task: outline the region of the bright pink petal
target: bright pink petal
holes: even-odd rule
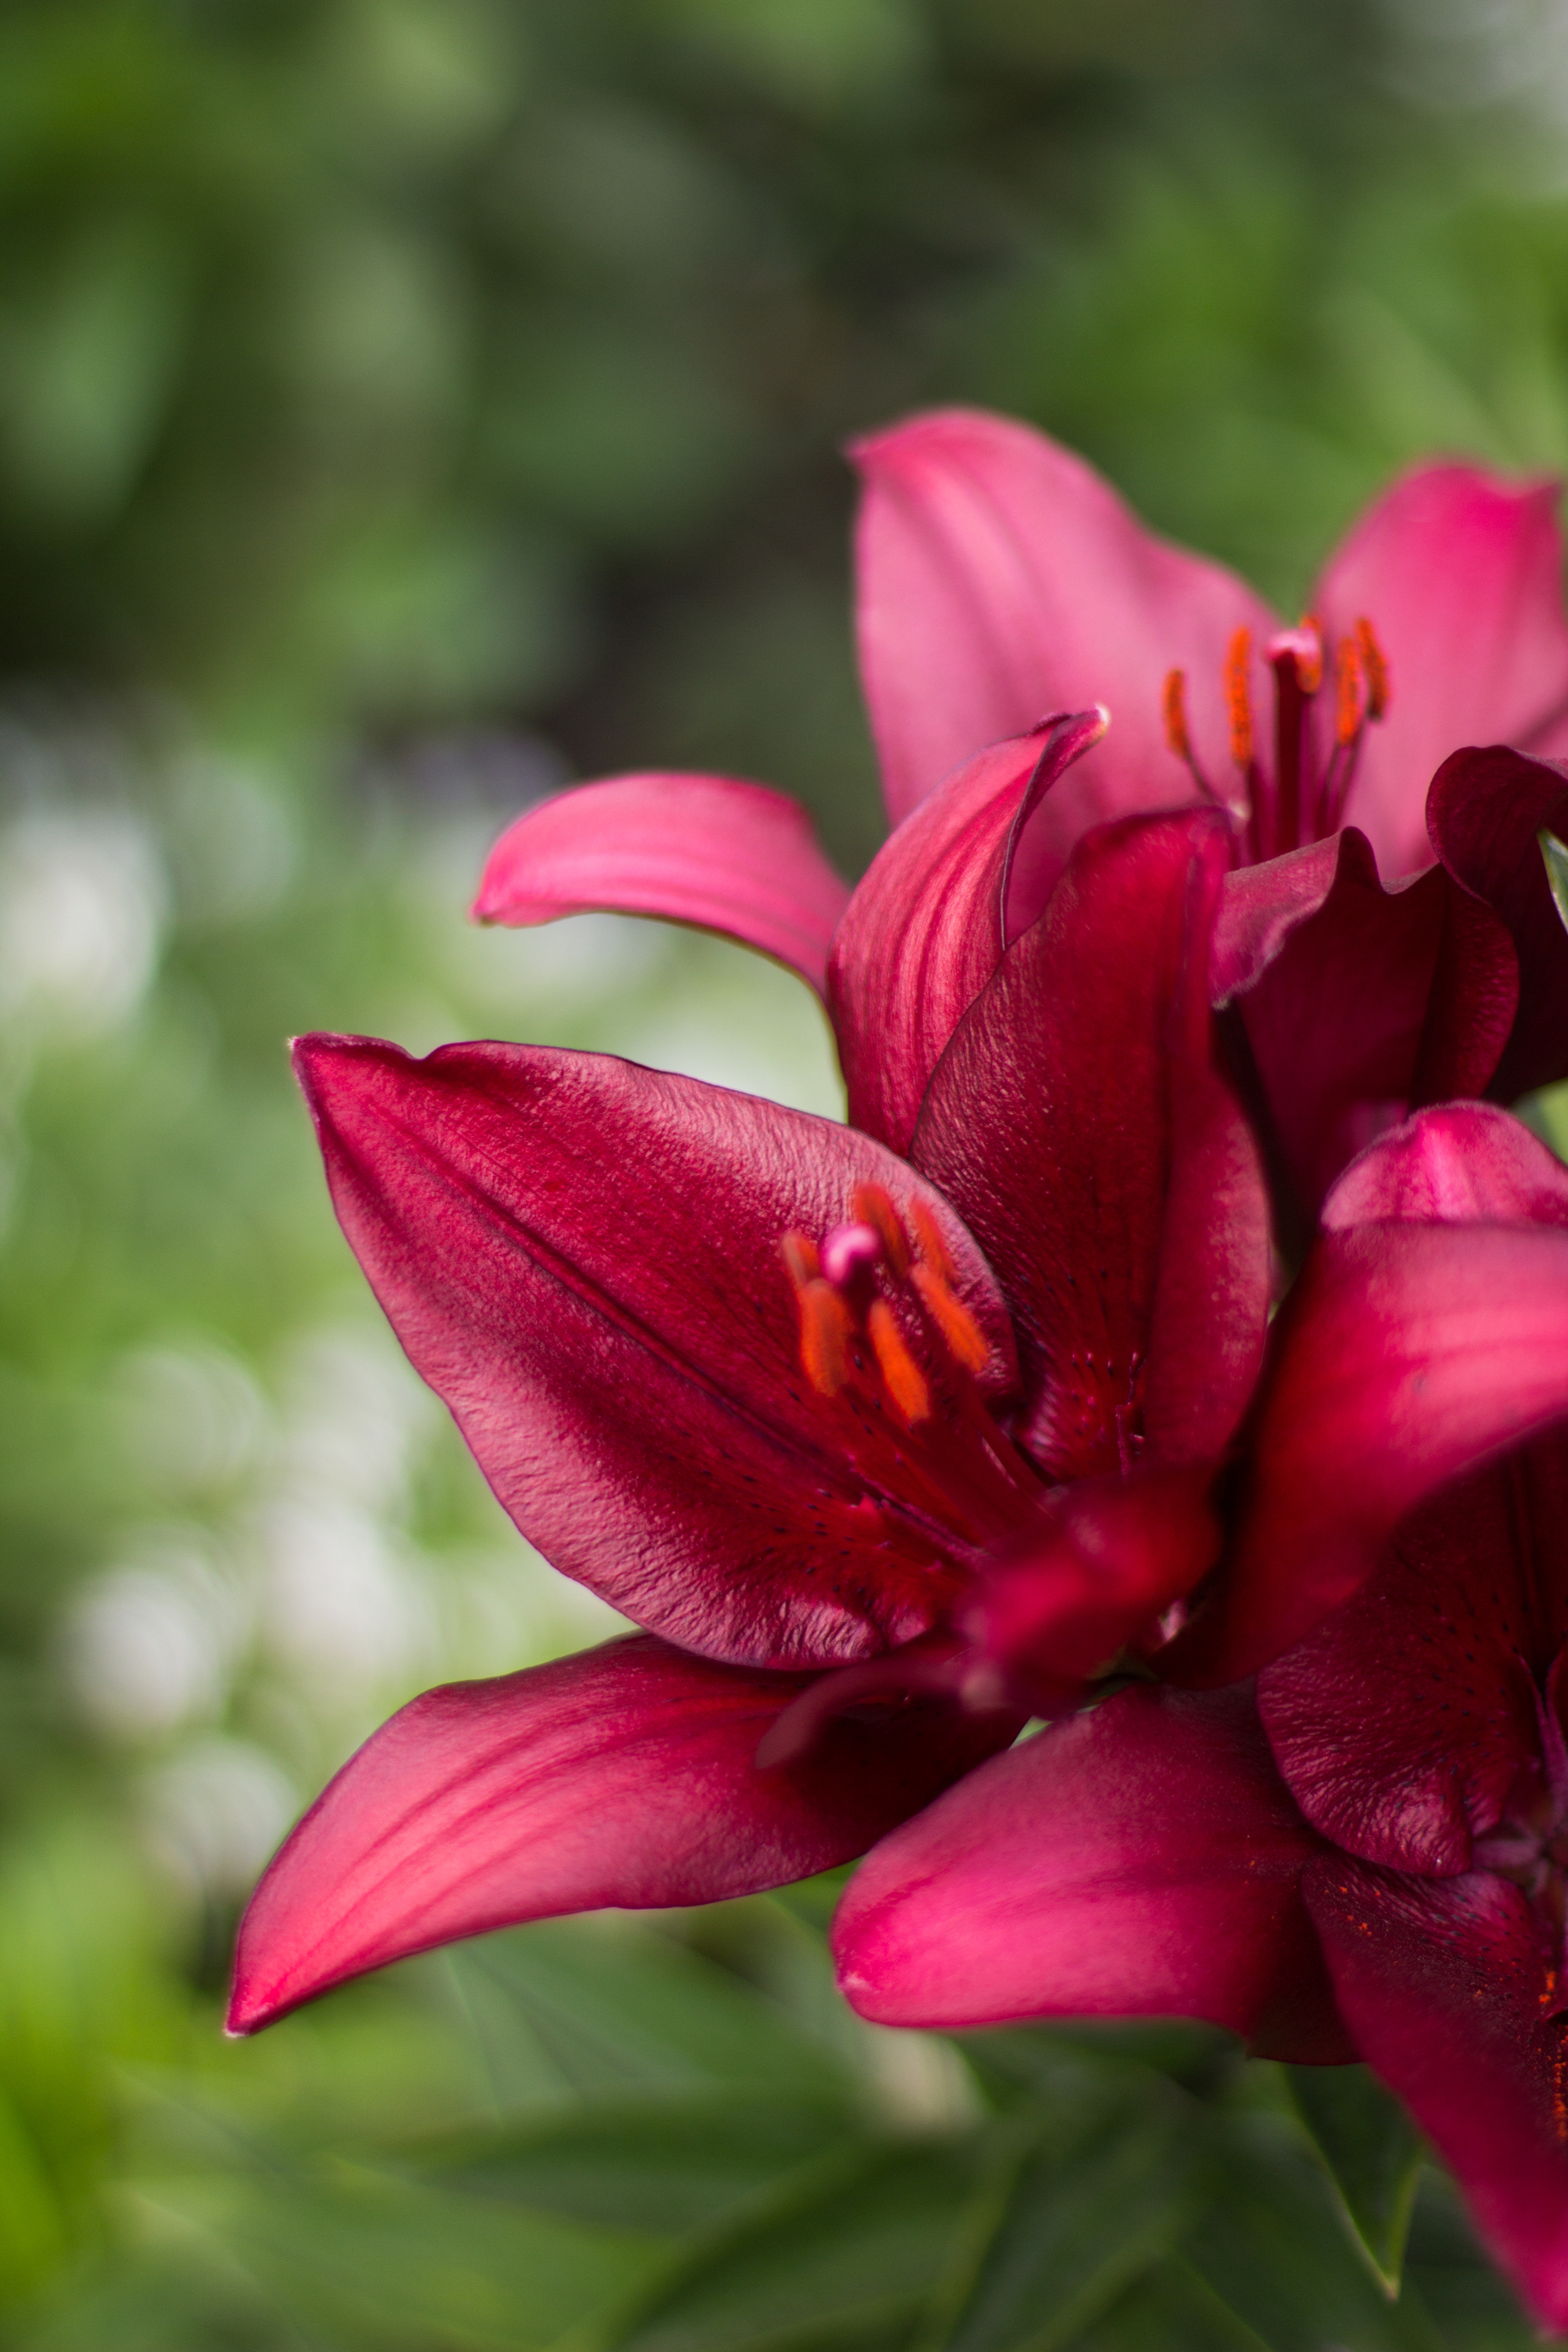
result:
[[[1205,1681],[1229,1681],[1277,1657],[1359,1589],[1399,1521],[1430,1493],[1568,1414],[1568,1232],[1500,1225],[1468,1226],[1387,1222],[1330,1234],[1316,1245],[1274,1328],[1275,1355],[1255,1427],[1238,1529],[1215,1604],[1172,1654],[1173,1669]]]
[[[1258,1676],[1258,1704],[1279,1765],[1308,1818],[1339,1846],[1384,1866],[1445,1875],[1469,1868],[1472,1839],[1501,1820],[1521,1767],[1540,1749],[1531,1677],[1543,1681],[1568,1635],[1568,1570],[1561,1538],[1568,1507],[1568,1452],[1560,1435],[1521,1449],[1409,1515],[1361,1591]]]
[[[1205,1470],[1136,1470],[1126,1475],[1079,1479],[1050,1490],[1039,1509],[1037,1532],[1025,1548],[991,1562],[963,1612],[963,1622],[974,1648],[1006,1694],[1015,1695],[1035,1713],[1050,1717],[1077,1702],[1084,1685],[1112,1664],[1124,1646],[1175,1600],[1190,1591],[1219,1558],[1221,1532],[1210,1501],[1211,1472]]]
[[[1514,953],[1503,924],[1478,907],[1468,921],[1450,921],[1455,885],[1439,871],[1392,890],[1384,887],[1367,839],[1350,828],[1334,840],[1227,878],[1214,966],[1243,1026],[1276,1147],[1300,1210],[1310,1221],[1337,1171],[1383,1128],[1404,1115],[1419,1083],[1440,1072],[1447,1093],[1478,1093],[1488,1084],[1508,1037],[1514,1013]],[[1446,947],[1456,968],[1451,991],[1438,990],[1439,963]]]
[[[545,801],[519,817],[490,852],[472,912],[479,921],[527,927],[592,908],[659,917],[728,935],[786,964],[821,992],[831,937],[850,894],[816,844],[807,813],[787,796],[759,785],[701,774],[653,772],[583,785]]]
[[[1103,479],[1081,460],[1028,426],[985,412],[954,409],[922,414],[853,445],[864,486],[857,543],[859,657],[890,817],[900,822],[942,779],[988,743],[1028,730],[1047,712],[1103,702],[1112,712],[1114,739],[1087,763],[1051,813],[1060,856],[1087,825],[1133,812],[1191,801],[1192,782],[1164,741],[1162,691],[1170,669],[1186,668],[1194,742],[1215,779],[1226,772],[1227,741],[1220,675],[1228,636],[1242,625],[1264,639],[1276,625],[1266,605],[1234,574],[1148,533]]]
[[[1304,1888],[1329,1960],[1342,2010],[1362,2054],[1403,2101],[1459,2181],[1484,2238],[1543,2328],[1568,2331],[1568,2022],[1556,2014],[1535,1923],[1521,1892],[1500,1877],[1479,1874],[1437,1883],[1394,1876],[1335,1856],[1310,1864]]]
[[[892,1155],[838,1124],[605,1056],[493,1043],[448,1046],[421,1062],[377,1041],[316,1037],[296,1048],[342,1226],[412,1361],[449,1406],[501,1502],[546,1557],[638,1621],[702,1654],[766,1666],[841,1663],[920,1633],[939,1615],[955,1578],[943,1549],[995,1539],[994,1527],[942,1522],[928,1453],[948,1443],[943,1364],[911,1307],[901,1307],[909,1345],[928,1365],[936,1410],[914,1432],[818,1394],[802,1374],[797,1307],[779,1248],[793,1229],[817,1238],[848,1215],[858,1183],[879,1182],[904,1212],[917,1197],[945,1235],[963,1298],[994,1344],[990,1378],[1005,1391],[1013,1378],[1007,1318],[988,1270],[947,1203]]]
[[[1323,1204],[1321,1225],[1330,1232],[1385,1218],[1430,1223],[1515,1223],[1568,1226],[1568,1171],[1521,1121],[1491,1105],[1476,1102],[1446,1104],[1425,1110],[1376,1141],[1346,1169]]]
[[[850,1123],[906,1151],[931,1074],[958,1023],[994,972],[1005,946],[1036,920],[1062,871],[1058,859],[1037,854],[1036,834],[1049,794],[1066,771],[1103,731],[1103,713],[1092,710],[1058,717],[1035,736],[994,746],[952,777],[893,833],[855,892],[835,942],[828,970],[828,998],[846,1078]]]
[[[1229,842],[1223,819],[1196,812],[1100,828],[1082,841],[1044,917],[1016,942],[958,1031],[930,1087],[911,1156],[957,1205],[990,1257],[1012,1307],[1025,1375],[1026,1443],[1057,1477],[1116,1472],[1140,1456],[1164,1463],[1210,1456],[1226,1442],[1247,1399],[1260,1358],[1268,1295],[1268,1209],[1255,1148],[1240,1111],[1208,1064],[1207,945]]]
[[[1506,925],[1513,940],[1519,963],[1519,1009],[1510,1037],[1489,1088],[1502,1101],[1568,1076],[1568,937],[1551,895],[1537,835],[1542,827],[1568,839],[1568,771],[1500,747],[1455,752],[1434,776],[1426,806],[1431,842],[1445,868]]]
[[[829,1726],[809,1758],[773,1772],[755,1769],[757,1743],[805,1679],[713,1665],[641,1635],[497,1679],[430,1690],[400,1711],[344,1766],[289,1838],[264,1877],[239,1931],[229,2030],[250,2032],[332,1985],[413,1952],[526,1920],[611,1906],[646,1907],[716,1901],[788,1882],[854,1856],[998,1746],[994,1726],[928,1705]]]
[[[859,2012],[882,2023],[952,2029],[1039,2016],[1184,2016],[1206,2019],[1248,2037],[1264,2053],[1315,2063],[1350,2058],[1298,1886],[1303,1866],[1321,1848],[1279,1781],[1246,1690],[1194,1697],[1136,1686],[994,1759],[873,1850],[852,1881],[835,1922],[834,1941],[842,1988]]]
[[[1326,568],[1316,605],[1330,648],[1369,617],[1389,661],[1393,696],[1386,719],[1369,728],[1347,813],[1372,840],[1383,872],[1396,877],[1430,862],[1425,816],[1426,788],[1440,763],[1462,745],[1506,741],[1544,752],[1568,748],[1568,625],[1563,614],[1563,545],[1555,519],[1560,489],[1554,482],[1512,484],[1469,466],[1440,463],[1406,474],[1368,510]]]

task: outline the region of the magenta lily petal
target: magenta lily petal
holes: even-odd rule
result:
[[[1520,1120],[1487,1103],[1461,1102],[1427,1108],[1380,1139],[1346,1169],[1324,1202],[1322,1228],[1332,1232],[1383,1219],[1448,1223],[1511,1223],[1568,1226],[1568,1171]]]
[[[1568,749],[1568,625],[1563,612],[1563,544],[1555,518],[1560,487],[1553,482],[1510,483],[1472,467],[1445,463],[1416,469],[1395,483],[1363,517],[1325,569],[1315,605],[1331,647],[1369,617],[1388,659],[1393,698],[1384,723],[1368,731],[1350,803],[1350,814],[1370,838],[1384,873],[1397,877],[1428,863],[1425,814],[1426,787],[1438,766],[1459,744],[1503,740],[1542,752]]]
[[[1245,1406],[1260,1359],[1268,1300],[1268,1215],[1261,1172],[1245,1119],[1206,1061],[1208,940],[1228,846],[1224,819],[1208,811],[1101,827],[1081,843],[1043,919],[1016,941],[958,1030],[931,1084],[911,1156],[959,1208],[995,1268],[1013,1311],[1024,1373],[1026,1444],[1055,1477],[1125,1471],[1146,1445],[1151,1463],[1212,1456],[1228,1439]]]
[[[1568,1075],[1568,937],[1552,898],[1537,836],[1542,827],[1568,838],[1568,772],[1562,767],[1500,747],[1456,751],[1435,774],[1426,806],[1431,843],[1447,870],[1507,924],[1519,961],[1520,1010],[1490,1090],[1503,1101]]]
[[[1218,685],[1227,638],[1241,625],[1266,639],[1276,624],[1265,604],[1232,572],[1150,534],[1091,467],[1029,426],[978,410],[947,409],[917,416],[851,446],[864,485],[857,542],[860,663],[890,818],[900,823],[942,779],[987,743],[1030,730],[1046,712],[1105,702],[1114,720],[1114,740],[1088,762],[1057,813],[1062,856],[1085,826],[1111,817],[1192,800],[1192,783],[1166,746],[1162,718],[1162,683],[1173,666],[1216,689],[1193,698],[1195,748],[1214,776],[1225,772],[1226,736]]]
[[[787,796],[758,784],[701,774],[649,772],[578,786],[530,809],[507,830],[489,855],[472,912],[482,922],[527,927],[590,909],[663,918],[721,933],[779,961],[823,992],[828,946],[850,893],[816,843],[806,812]]]
[[[946,782],[890,836],[857,889],[834,945],[828,969],[828,998],[846,1078],[850,1122],[901,1152],[907,1150],[930,1076],[959,1021],[989,981],[1008,943],[1037,919],[1062,872],[1059,861],[1037,855],[1035,835],[1046,797],[1068,768],[1104,732],[1104,713],[1094,709],[1057,717],[1034,735],[993,746]]]
[[[1276,1355],[1252,1434],[1247,1487],[1224,1584],[1208,1616],[1185,1637],[1184,1676],[1220,1683],[1254,1671],[1299,1640],[1360,1587],[1400,1519],[1430,1492],[1568,1414],[1568,1232],[1387,1222],[1329,1234],[1315,1247],[1275,1327]]]
[[[522,1921],[611,1906],[646,1907],[722,1900],[785,1883],[855,1856],[1011,1736],[1012,1728],[927,1705],[827,1726],[810,1755],[781,1770],[756,1769],[758,1742],[807,1679],[719,1666],[637,1634],[542,1667],[428,1691],[395,1714],[338,1773],[274,1858],[247,1910],[238,1938],[229,2031],[248,2033],[341,1981],[416,1951]]]
[[[1560,1438],[1531,1445],[1434,1500],[1403,1522],[1374,1573],[1350,1601],[1258,1676],[1258,1705],[1275,1755],[1299,1804],[1327,1838],[1361,1858],[1390,1868],[1443,1875],[1470,1868],[1473,1835],[1490,1830],[1505,1813],[1521,1760],[1539,1741],[1531,1676],[1542,1683],[1568,1635],[1568,1587],[1533,1572],[1532,1562],[1554,1557],[1568,1511],[1568,1457]]]
[[[412,1362],[447,1403],[501,1502],[547,1558],[645,1625],[700,1653],[752,1665],[841,1664],[925,1632],[942,1612],[967,1547],[996,1539],[994,1527],[945,1524],[942,1476],[925,1475],[926,1450],[945,1441],[941,1410],[915,1431],[814,1390],[802,1372],[798,1310],[779,1244],[794,1229],[818,1235],[847,1217],[858,1184],[879,1183],[901,1214],[916,1204],[942,1236],[960,1297],[992,1349],[982,1379],[1004,1397],[1016,1381],[1007,1315],[984,1262],[945,1200],[879,1145],[835,1123],[605,1056],[493,1043],[448,1046],[421,1062],[374,1040],[313,1037],[295,1048],[341,1223]],[[891,1309],[940,1400],[945,1373],[928,1331],[904,1296]]]
[[[989,1566],[963,1617],[972,1643],[1010,1692],[1039,1715],[1053,1716],[1077,1701],[1084,1685],[1113,1664],[1124,1645],[1177,1599],[1191,1591],[1219,1558],[1222,1532],[1209,1496],[1213,1475],[1206,1469],[1138,1469],[1124,1476],[1083,1479],[1050,1491],[1039,1509],[1037,1531],[1026,1548]]]
[[[1247,2037],[1268,2054],[1323,2063],[1351,2058],[1298,1886],[1303,1865],[1322,1850],[1279,1781],[1247,1690],[1195,1696],[1135,1686],[987,1763],[873,1850],[851,1883],[835,1922],[834,1941],[842,1987],[857,2010],[881,2023],[959,2028],[1039,2016],[1184,2016],[1206,2019]]]
[[[1439,1064],[1448,1091],[1474,1094],[1485,1087],[1508,1041],[1517,994],[1513,948],[1502,923],[1478,906],[1467,919],[1450,920],[1454,885],[1436,868],[1394,891],[1384,888],[1366,837],[1349,827],[1332,840],[1227,879],[1215,966],[1231,984],[1277,1146],[1301,1210],[1312,1218],[1338,1171],[1391,1119],[1403,1117],[1420,1078],[1429,1083]],[[1444,947],[1458,963],[1440,1040],[1433,1036],[1434,992]]]
[[[1435,1883],[1389,1875],[1336,1855],[1312,1863],[1303,1880],[1306,1896],[1324,1946],[1342,2010],[1363,2055],[1405,2104],[1459,2180],[1483,2236],[1543,2327],[1568,2331],[1568,2140],[1565,2137],[1568,2028],[1556,2007],[1535,1921],[1521,1891],[1499,1876],[1479,1874]]]

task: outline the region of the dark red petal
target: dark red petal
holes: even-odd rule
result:
[[[1455,885],[1439,871],[1391,891],[1384,887],[1366,837],[1351,828],[1327,843],[1230,877],[1225,893],[1213,975],[1218,998],[1232,996],[1299,1209],[1311,1219],[1338,1171],[1386,1124],[1405,1115],[1424,1049],[1451,1092],[1479,1093],[1491,1077],[1514,1014],[1513,951],[1504,927],[1479,908],[1447,943],[1456,971],[1439,1037],[1428,1039],[1429,1017]]]
[[[1315,1247],[1277,1323],[1235,1541],[1213,1607],[1182,1639],[1171,1664],[1195,1680],[1226,1682],[1278,1656],[1358,1590],[1401,1518],[1434,1490],[1568,1414],[1568,1233],[1531,1228],[1385,1223],[1329,1234]]]
[[[1568,625],[1563,616],[1563,549],[1555,518],[1560,488],[1552,481],[1514,484],[1464,464],[1439,464],[1407,473],[1368,510],[1326,568],[1315,606],[1331,650],[1364,616],[1371,619],[1390,665],[1393,698],[1384,721],[1368,728],[1349,813],[1372,839],[1384,871],[1393,877],[1426,865],[1430,856],[1423,814],[1426,785],[1437,766],[1458,744],[1507,740],[1546,752],[1568,749]]]
[[[340,1771],[272,1861],[240,1927],[229,2030],[247,2033],[343,1979],[411,1953],[525,1920],[610,1906],[647,1907],[719,1900],[785,1883],[852,1857],[997,1747],[995,1728],[931,1705],[831,1725],[810,1756],[779,1771],[757,1770],[758,1740],[806,1680],[715,1665],[640,1635],[505,1677],[433,1689],[401,1710]]]
[[[419,1062],[377,1041],[316,1037],[295,1049],[342,1226],[412,1361],[447,1403],[504,1507],[549,1559],[638,1621],[699,1652],[758,1665],[827,1664],[860,1656],[927,1630],[954,1585],[947,1548],[995,1538],[995,1528],[968,1524],[931,1465],[949,1440],[941,1362],[907,1298],[899,1306],[908,1343],[929,1366],[937,1410],[917,1429],[814,1391],[801,1370],[798,1311],[778,1244],[795,1228],[816,1237],[848,1215],[858,1183],[880,1183],[903,1212],[917,1197],[945,1235],[963,1298],[994,1348],[987,1379],[1005,1392],[1014,1378],[1007,1316],[984,1260],[943,1199],[882,1148],[835,1123],[605,1056],[497,1044],[454,1045]]]
[[[806,812],[786,796],[759,785],[701,774],[659,772],[629,775],[576,787],[530,809],[509,828],[490,853],[472,912],[479,921],[525,927],[593,908],[665,918],[720,932],[784,962],[821,992],[832,935],[850,893],[816,843]]]
[[[1432,781],[1426,809],[1431,843],[1443,865],[1466,889],[1500,918],[1511,934],[1519,963],[1519,1006],[1511,1034],[1489,1089],[1501,1101],[1568,1076],[1568,938],[1552,899],[1537,836],[1540,828],[1568,837],[1568,772],[1561,766],[1502,747],[1459,751],[1444,761]]]
[[[1055,718],[1035,736],[994,745],[934,793],[891,836],[856,890],[836,940],[828,969],[828,995],[847,1083],[850,1123],[906,1151],[931,1073],[961,1017],[992,976],[1007,943],[1036,919],[1061,873],[1060,860],[1036,856],[1035,834],[1048,794],[1064,772],[1103,731],[1103,713],[1091,710]]]
[[[1323,1203],[1323,1229],[1336,1230],[1382,1219],[1435,1223],[1514,1223],[1568,1225],[1568,1171],[1521,1121],[1491,1105],[1464,1101],[1427,1108],[1382,1138],[1348,1167]]]
[[[975,1650],[995,1673],[1002,1686],[1047,1717],[1075,1702],[1082,1685],[1112,1663],[1123,1646],[1179,1597],[1190,1591],[1218,1558],[1221,1530],[1209,1499],[1211,1474],[1205,1470],[1136,1470],[1127,1476],[1081,1479],[1050,1491],[1040,1507],[1037,1531],[1025,1548],[989,1565],[962,1618]]]
[[[1054,814],[1061,856],[1086,826],[1121,814],[1192,799],[1191,781],[1164,742],[1162,687],[1169,669],[1185,667],[1194,742],[1216,782],[1226,774],[1226,733],[1220,678],[1226,644],[1238,625],[1265,639],[1276,625],[1266,605],[1234,574],[1148,533],[1103,479],[1080,459],[1026,425],[977,410],[949,409],[915,416],[852,446],[865,484],[857,540],[859,657],[889,813],[895,824],[982,745],[1029,730],[1046,712],[1105,701],[1115,721],[1115,740],[1092,758]]]
[[[874,1849],[851,1883],[834,1925],[841,1985],[859,2012],[882,2023],[953,2029],[1036,2016],[1186,2016],[1206,2019],[1248,2037],[1263,2053],[1310,2063],[1351,2058],[1298,1886],[1302,1867],[1321,1847],[1298,1813],[1275,1769],[1247,1690],[1194,1696],[1136,1686],[994,1759]]]
[[[1528,1903],[1515,1885],[1482,1874],[1436,1883],[1394,1875],[1327,1855],[1310,1864],[1303,1883],[1346,2021],[1363,2056],[1405,2104],[1459,2181],[1485,2241],[1543,2327],[1568,2330],[1568,2020],[1548,2013],[1555,1992]]]
[[[1268,1298],[1268,1210],[1256,1150],[1238,1108],[1207,1064],[1206,946],[1229,840],[1223,818],[1194,812],[1099,828],[1081,843],[1045,915],[1013,948],[956,1034],[930,1086],[911,1157],[956,1203],[990,1255],[1014,1313],[1025,1374],[1027,1444],[1055,1476],[1074,1477],[1130,1466],[1146,1438],[1150,1461],[1199,1459],[1224,1445],[1245,1405],[1259,1360]]]
[[[1362,1591],[1258,1676],[1258,1705],[1279,1766],[1303,1810],[1326,1836],[1368,1862],[1440,1875],[1469,1868],[1472,1838],[1500,1821],[1520,1770],[1540,1753],[1531,1675],[1543,1679],[1568,1635],[1568,1570],[1561,1534],[1568,1520],[1568,1447],[1559,1433],[1514,1453],[1405,1518]]]

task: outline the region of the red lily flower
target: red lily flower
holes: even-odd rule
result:
[[[347,1975],[433,1943],[552,1911],[713,1899],[795,1878],[856,1853],[1015,1735],[1022,1716],[1004,1706],[976,1715],[903,1695],[942,1675],[948,1620],[988,1550],[1018,1539],[1055,1480],[1136,1478],[1150,1491],[1223,1451],[1246,1405],[1264,1345],[1268,1276],[1266,1195],[1245,1118],[1209,1063],[1207,950],[1226,851],[1220,819],[1203,813],[1110,827],[1080,845],[1047,914],[1006,955],[930,1088],[912,1159],[838,1124],[603,1056],[500,1045],[450,1045],[421,1063],[370,1039],[306,1038],[296,1050],[343,1227],[414,1363],[447,1401],[501,1502],[544,1554],[647,1629],[580,1658],[417,1699],[351,1761],[273,1862],[241,1930],[231,2023],[247,2031]],[[826,1685],[833,1710],[820,1739],[757,1769],[762,1737]],[[833,1670],[899,1657],[869,1717]],[[1160,1575],[1132,1607],[1140,1618],[1173,1597]]]
[[[1134,1685],[989,1763],[878,1846],[851,1884],[834,1931],[842,1982],[858,2009],[887,2023],[958,2026],[1029,2016],[1184,2013],[1246,2034],[1259,2053],[1320,2063],[1363,2057],[1405,2101],[1463,2184],[1482,2231],[1542,2325],[1568,2330],[1568,1759],[1563,1707],[1568,1686],[1568,1439],[1559,1426],[1405,1512],[1363,1588],[1248,1684],[1204,1694]],[[1500,1292],[1524,1289],[1568,1255],[1568,1173],[1503,1114],[1464,1106],[1426,1114],[1358,1161],[1331,1200],[1329,1240],[1380,1248],[1399,1235],[1458,1244],[1431,1259],[1431,1280],[1483,1246],[1500,1303],[1474,1319],[1467,1380],[1486,1389],[1521,1334]],[[1391,1328],[1372,1285],[1346,1349],[1385,1358]],[[1316,1465],[1320,1485],[1335,1480],[1340,1427],[1330,1425]],[[1462,1385],[1421,1405],[1442,1427],[1465,1402]],[[1276,1433],[1302,1400],[1286,1375],[1273,1393]],[[1526,1406],[1515,1426],[1526,1437],[1542,1416]],[[1288,1528],[1289,1481],[1271,1530]]]
[[[1413,1105],[1486,1091],[1502,1101],[1568,1072],[1568,941],[1553,912],[1535,839],[1541,826],[1568,825],[1568,778],[1542,756],[1568,749],[1568,653],[1553,490],[1448,464],[1408,474],[1368,511],[1321,575],[1309,623],[1286,630],[1242,581],[1150,535],[1088,466],[1030,428],[975,411],[919,416],[856,446],[867,486],[858,532],[860,661],[895,834],[875,883],[885,929],[921,887],[923,858],[976,904],[996,881],[987,797],[1004,801],[1013,905],[926,1003],[910,958],[899,980],[908,1020],[947,1030],[1047,894],[1075,841],[1094,823],[1204,798],[1233,811],[1237,872],[1226,886],[1210,975],[1270,1132],[1278,1181],[1308,1221],[1345,1160]],[[830,995],[856,1120],[904,1148],[913,1112],[880,1127],[846,1017],[866,923],[827,954],[845,895],[791,803],[757,786],[691,776],[644,776],[583,787],[522,817],[492,854],[474,910],[481,919],[531,923],[590,905],[666,916],[714,928],[783,959]],[[1048,713],[1100,701],[1115,724],[1068,777],[1063,761],[1020,801],[1024,751],[1005,749]],[[945,813],[908,830],[934,793]]]

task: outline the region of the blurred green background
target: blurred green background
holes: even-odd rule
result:
[[[849,637],[844,435],[931,398],[974,398],[1026,414],[1090,453],[1162,527],[1233,559],[1288,605],[1361,501],[1402,461],[1440,448],[1526,468],[1568,465],[1568,9],[1554,0],[5,0],[0,10],[0,2344],[49,2350],[721,2347],[1505,2347],[1529,2340],[1433,2172],[1422,2176],[1405,2296],[1388,2305],[1345,2220],[1389,2263],[1415,2155],[1354,2074],[1335,2114],[1205,2032],[1002,2035],[970,2048],[858,2027],[835,2000],[820,1939],[830,1888],[677,1921],[570,1923],[395,1970],[240,2048],[218,2040],[219,1995],[237,1905],[291,1814],[373,1724],[417,1687],[573,1648],[615,1621],[527,1555],[383,1330],[334,1228],[281,1042],[305,1027],[368,1028],[418,1048],[474,1033],[602,1046],[832,1111],[837,1088],[819,1016],[790,980],[713,942],[598,918],[526,936],[477,934],[463,914],[488,840],[538,792],[617,765],[694,764],[769,778],[805,796],[848,872],[880,835]]]

